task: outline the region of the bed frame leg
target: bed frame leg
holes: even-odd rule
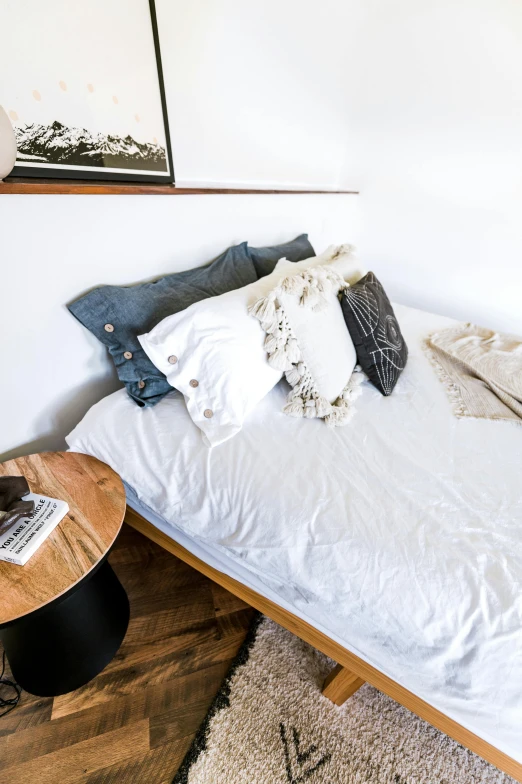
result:
[[[343,666],[339,664],[329,673],[323,684],[322,694],[339,706],[341,705],[359,689],[365,682],[365,681]]]

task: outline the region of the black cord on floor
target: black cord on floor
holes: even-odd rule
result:
[[[14,691],[16,696],[7,699],[0,696],[0,710],[4,708],[3,712],[0,712],[0,717],[4,716],[16,707],[20,699],[22,689],[18,684],[4,677],[6,655],[4,649],[2,660],[2,671],[0,675],[0,688],[5,687]]]

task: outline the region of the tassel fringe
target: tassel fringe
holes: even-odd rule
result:
[[[275,336],[271,334],[267,334],[264,344],[265,349],[268,354],[272,354],[276,350],[277,346],[277,340]]]
[[[290,370],[293,366],[288,357],[286,351],[284,347],[280,348],[277,348],[273,353],[268,356],[268,362],[270,366],[276,369],[284,372],[285,371]]]
[[[453,413],[458,418],[470,417],[472,415],[464,402],[460,388],[454,382],[445,370],[438,360],[436,355],[432,348],[429,337],[422,342],[422,347],[424,352],[431,364],[437,376],[445,388],[450,402],[453,407]]]
[[[283,408],[283,412],[288,415],[296,417],[300,417],[304,416],[304,406],[303,402],[300,397],[295,399],[287,403]]]
[[[349,286],[337,272],[325,266],[320,266],[286,278],[266,297],[260,299],[249,308],[249,312],[260,321],[262,327],[267,334],[264,344],[270,366],[285,373],[286,378],[292,389],[283,410],[285,414],[296,417],[321,418],[331,427],[346,425],[356,412],[352,402],[361,394],[360,385],[365,376],[355,371],[337,400],[332,403],[319,395],[313,379],[302,357],[300,349],[282,306],[282,294],[288,294],[297,297],[301,306],[317,311],[327,306],[327,294],[339,294]],[[334,258],[341,253],[353,252],[352,246],[344,245],[339,248]]]
[[[292,364],[300,363],[301,358],[301,353],[296,339],[291,337],[290,337],[286,344],[286,353],[289,360]]]

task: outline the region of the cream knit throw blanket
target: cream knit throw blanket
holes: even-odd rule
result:
[[[507,420],[522,424],[522,338],[498,333],[469,323],[460,325],[429,335],[424,344],[424,348],[440,379],[445,385],[449,398],[454,405],[454,412],[457,417],[485,418],[495,420]]]

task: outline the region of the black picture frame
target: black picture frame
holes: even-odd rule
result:
[[[11,177],[32,178],[112,181],[117,182],[144,182],[170,184],[175,184],[175,178],[166,100],[156,10],[154,0],[143,0],[144,4],[148,2],[155,55],[159,91],[163,120],[165,139],[165,152],[166,160],[169,171],[164,174],[160,172],[152,172],[148,173],[134,172],[131,167],[126,172],[106,171],[100,167],[95,167],[91,170],[68,168],[57,166],[25,166],[21,163],[15,165],[10,175]],[[123,8],[126,0],[121,0]]]

